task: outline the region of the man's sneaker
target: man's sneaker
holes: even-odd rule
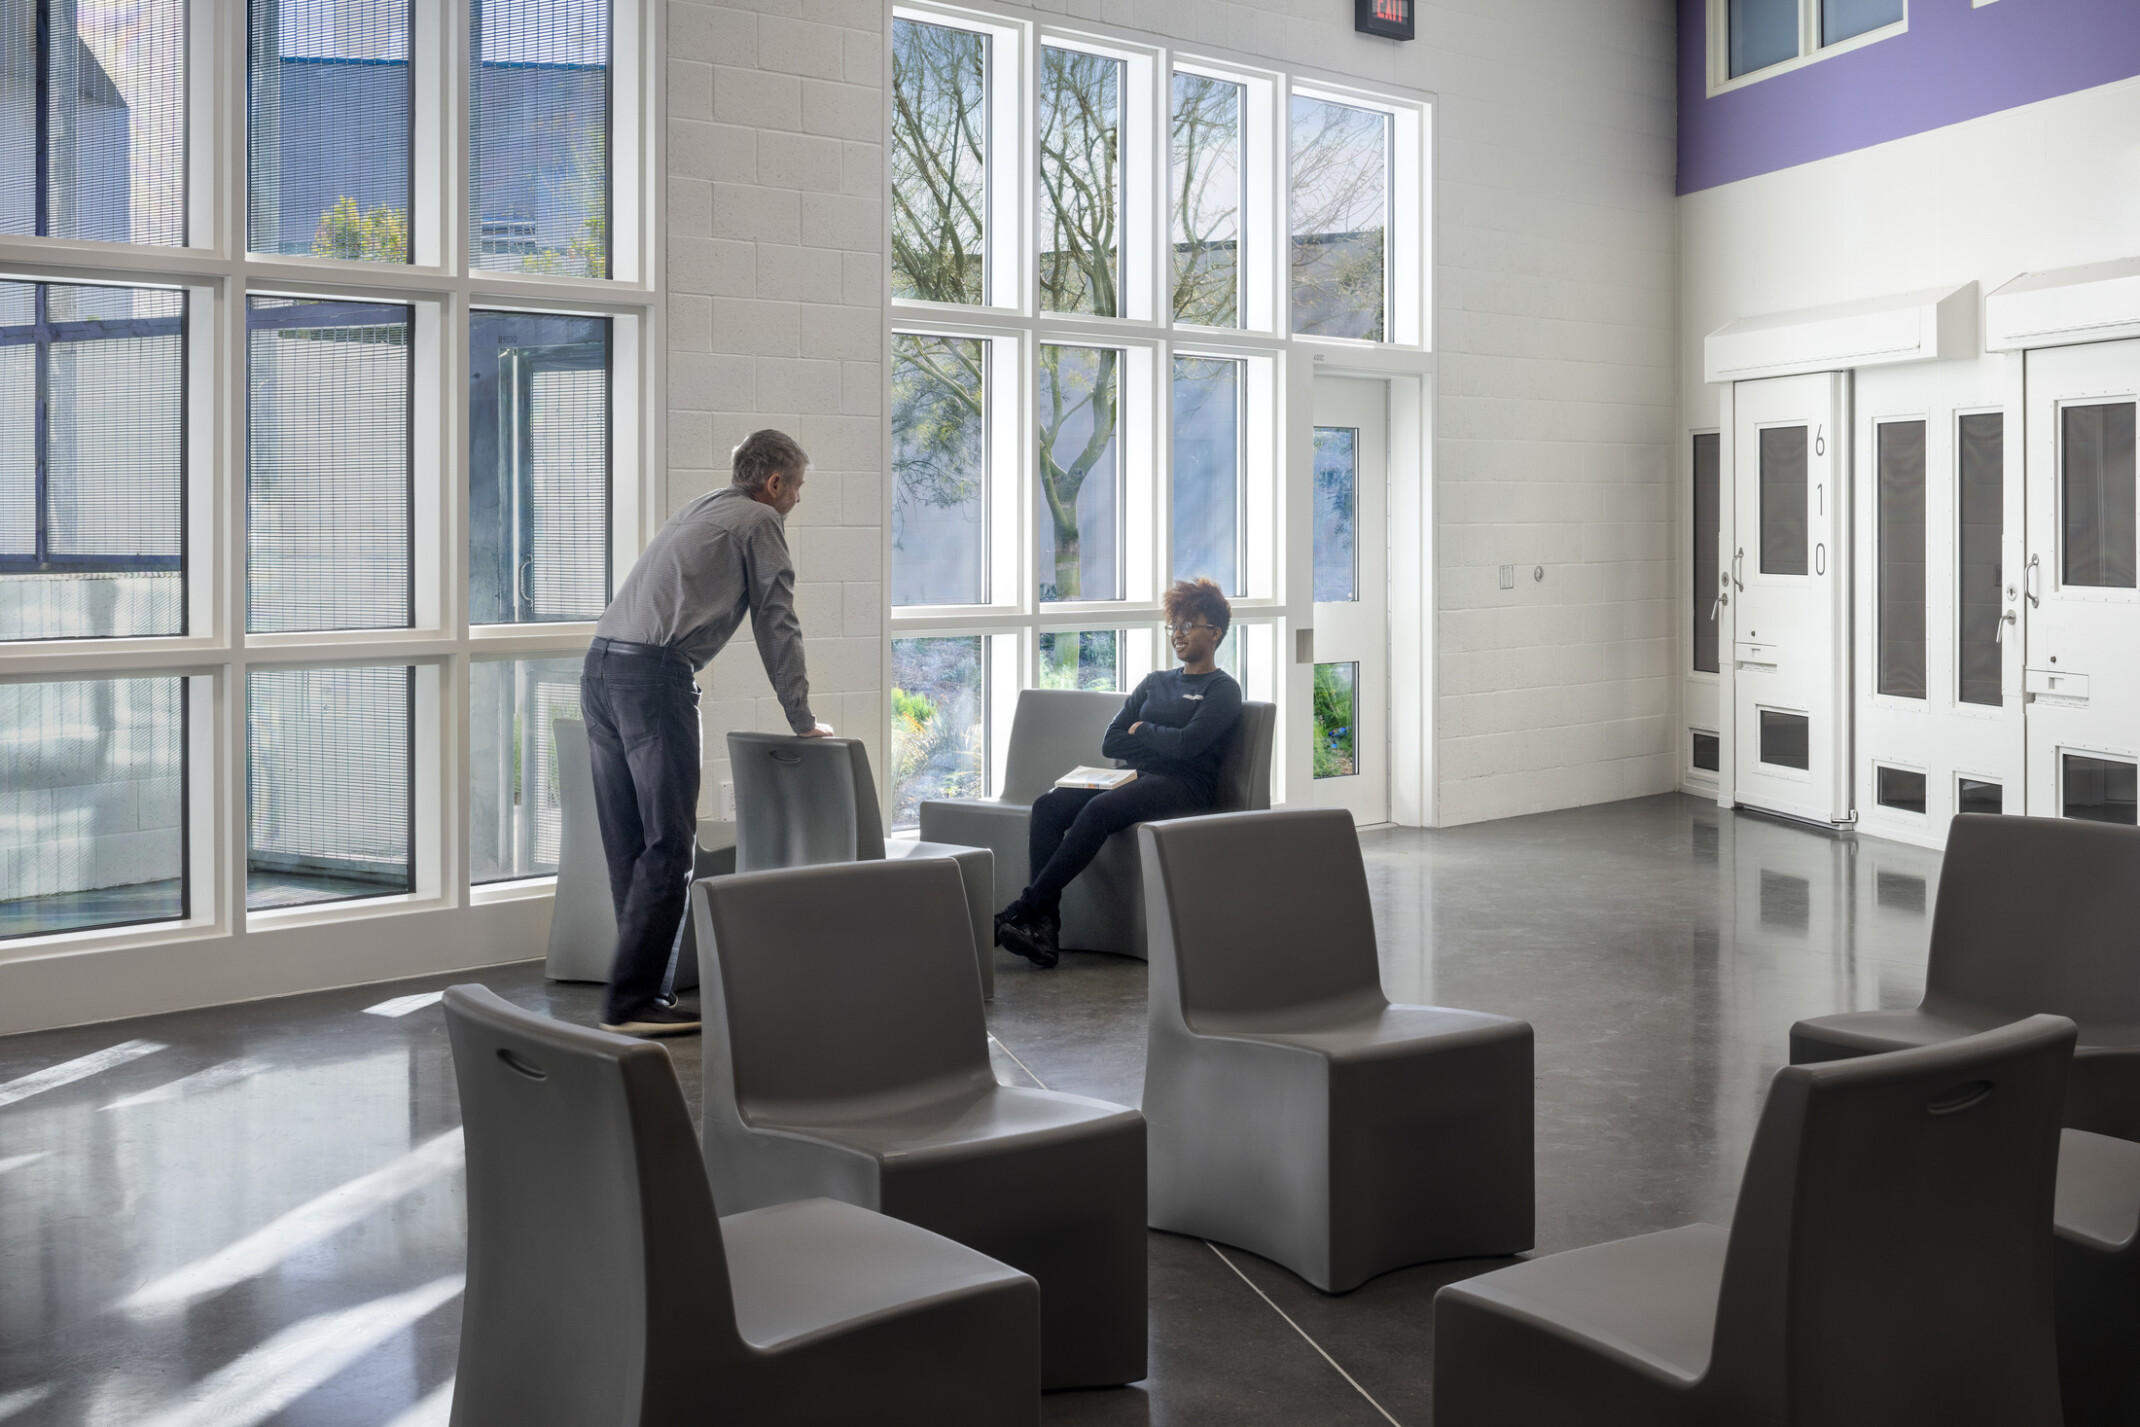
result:
[[[998,922],[997,932],[999,943],[1006,949],[1030,961],[1039,969],[1051,969],[1059,963],[1059,950],[1056,944],[1056,935],[1052,929],[1021,920],[1003,919]]]
[[[605,1031],[646,1038],[700,1033],[701,1023],[699,1015],[651,1003],[618,1023],[602,1022],[599,1027]]]

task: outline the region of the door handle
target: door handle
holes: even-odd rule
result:
[[[1722,609],[1728,602],[1728,595],[1719,593],[1715,599],[1708,617],[1710,622],[1716,622]]]
[[[2003,633],[2005,628],[2017,622],[2017,613],[2011,609],[2003,612],[1995,626],[1995,644],[2003,643]]]
[[[533,606],[533,597],[528,587],[527,580],[532,571],[533,556],[522,560],[515,577],[516,591],[522,603],[529,606]]]
[[[2037,590],[2040,566],[2040,557],[2032,553],[2025,572],[2025,583],[2026,595],[2032,608],[2040,606],[2040,599]]]
[[[1739,547],[1735,552],[1731,579],[1734,588],[1743,591],[1743,584],[1740,573],[1743,566],[1743,560],[1745,552],[1743,547]]]

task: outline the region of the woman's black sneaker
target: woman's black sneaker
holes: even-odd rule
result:
[[[1030,961],[1039,969],[1052,969],[1059,961],[1056,931],[1059,921],[1052,928],[1043,919],[1025,920],[1002,914],[997,918],[997,941],[1006,949]]]

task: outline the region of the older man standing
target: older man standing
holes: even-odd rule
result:
[[[619,932],[602,1028],[646,1037],[696,1032],[699,1019],[662,1002],[663,983],[682,927],[695,844],[702,757],[695,673],[720,652],[748,612],[765,669],[795,734],[830,734],[810,711],[801,629],[794,608],[794,573],[783,521],[800,500],[809,459],[792,437],[770,428],[753,433],[732,454],[732,485],[686,504],[655,535],[599,621],[584,667],[581,687],[599,818]]]

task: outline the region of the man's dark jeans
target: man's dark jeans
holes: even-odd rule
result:
[[[618,941],[610,977],[604,1021],[616,1025],[648,1007],[661,993],[682,929],[694,856],[702,757],[697,685],[684,662],[594,648],[587,655],[581,683],[582,711],[589,739],[596,804],[616,914]]]

